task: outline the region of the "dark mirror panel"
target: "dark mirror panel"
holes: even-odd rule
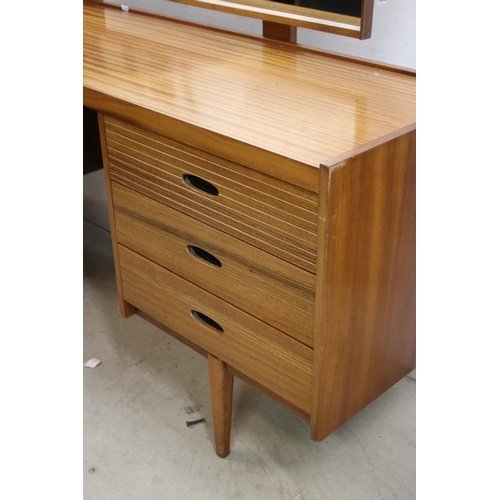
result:
[[[177,2],[239,15],[262,19],[263,23],[263,37],[272,39],[296,43],[296,31],[286,27],[312,29],[363,40],[370,38],[372,28],[374,0],[170,0]]]
[[[281,3],[290,5],[294,5],[312,9],[352,16],[357,17],[361,17],[361,8],[362,0],[271,0],[277,3]]]

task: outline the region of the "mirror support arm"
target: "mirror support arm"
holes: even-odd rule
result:
[[[263,20],[263,37],[290,43],[297,43],[297,27],[289,25]]]

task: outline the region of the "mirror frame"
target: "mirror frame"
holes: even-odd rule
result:
[[[280,3],[274,3],[267,0],[169,0],[174,2],[243,16],[256,18],[265,21],[327,32],[363,40],[371,37],[374,0],[361,0],[361,17],[355,17]]]

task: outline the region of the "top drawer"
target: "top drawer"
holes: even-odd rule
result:
[[[105,128],[110,174],[111,178],[167,205],[270,253],[315,274],[316,262],[318,198],[317,194],[161,136],[107,116],[105,116]]]

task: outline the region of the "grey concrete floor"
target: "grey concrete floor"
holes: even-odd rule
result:
[[[415,498],[415,416],[416,382],[406,377],[319,444],[309,439],[309,428],[306,422],[242,382],[235,379],[231,452],[226,459],[217,458],[214,449],[207,363],[206,359],[138,317],[124,319],[119,316],[110,234],[106,231],[84,220],[84,274],[83,363],[94,356],[103,362],[97,368],[84,368],[84,446],[83,467],[85,500],[158,500],[162,499],[199,500],[321,500],[407,500]],[[205,417],[207,422],[188,428],[185,421]],[[185,408],[195,405],[200,408],[189,416]]]

